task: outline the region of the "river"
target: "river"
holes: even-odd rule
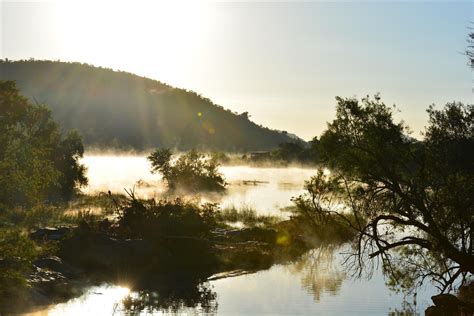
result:
[[[165,314],[169,312],[191,314],[201,313],[233,315],[291,314],[314,315],[398,315],[402,313],[423,315],[425,308],[431,304],[430,296],[436,293],[429,285],[419,289],[416,298],[393,292],[388,289],[380,269],[376,268],[372,278],[352,278],[348,267],[342,264],[348,246],[315,248],[296,261],[286,264],[273,265],[270,269],[248,274],[214,280],[181,289],[178,283],[175,288],[154,292],[135,292],[128,289],[126,284],[103,284],[92,286],[81,296],[36,312],[35,315],[122,315],[127,313],[130,302],[134,302],[142,314]],[[259,213],[286,217],[282,209],[291,205],[291,197],[303,193],[303,182],[313,174],[315,170],[302,168],[255,168],[244,166],[227,166],[219,168],[229,183],[226,195],[201,197],[218,202],[224,207],[252,208]],[[135,192],[140,198],[160,197],[165,188],[158,175],[151,175],[146,158],[139,156],[86,156],[83,161],[88,168],[89,186],[83,190],[87,193],[95,193],[109,190],[120,193],[135,186]],[[141,185],[136,184],[141,180]]]

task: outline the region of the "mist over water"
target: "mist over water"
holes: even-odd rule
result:
[[[223,209],[233,207],[238,208],[253,208],[257,213],[281,216],[285,215],[280,209],[292,205],[291,198],[303,193],[303,183],[316,173],[314,169],[294,167],[286,168],[266,168],[243,166],[220,166],[220,170],[229,184],[226,192],[222,194],[205,194],[198,197],[201,201],[219,203]],[[125,193],[124,189],[134,189],[137,196],[141,198],[162,198],[166,192],[166,184],[162,181],[161,176],[150,172],[150,165],[145,156],[131,155],[108,155],[104,156],[98,155],[86,155],[82,161],[88,168],[87,175],[89,179],[89,185],[83,189],[83,193],[92,194],[100,192]]]
[[[207,294],[200,297],[194,297],[193,287],[181,289],[182,284],[172,284],[176,288],[156,290],[138,290],[126,284],[106,284],[90,286],[81,296],[39,311],[35,315],[97,315],[101,314],[128,315],[127,302],[131,298],[145,308],[139,314],[166,314],[171,312],[179,314],[192,314],[211,313],[240,315],[251,314],[354,315],[397,315],[402,313],[420,315],[431,302],[430,297],[435,294],[432,287],[427,286],[418,290],[415,304],[414,297],[392,292],[388,289],[379,266],[376,266],[372,279],[351,279],[350,272],[343,264],[345,253],[350,252],[349,245],[337,246],[326,245],[311,250],[296,260],[285,264],[274,264],[270,269],[223,279],[211,278],[196,285]],[[230,184],[225,194],[201,196],[201,201],[212,201],[221,203],[222,207],[251,207],[259,213],[285,216],[281,208],[291,205],[291,197],[303,193],[303,183],[314,174],[315,170],[295,167],[289,168],[259,168],[244,166],[224,166],[219,168]],[[150,173],[150,166],[144,155],[86,155],[83,160],[88,169],[89,185],[83,189],[85,193],[107,192],[124,193],[124,188],[129,189],[135,187],[135,192],[140,198],[163,197],[167,189],[159,175]],[[169,296],[168,290],[178,292],[181,296]]]

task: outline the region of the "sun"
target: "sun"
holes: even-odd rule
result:
[[[195,1],[88,1],[65,1],[57,3],[56,16],[61,45],[62,56],[66,56],[70,60],[75,60],[102,65],[119,65],[123,68],[133,70],[139,73],[143,73],[152,66],[156,67],[166,76],[167,71],[179,74],[180,67],[187,67],[186,61],[191,60],[194,54],[203,50],[206,30],[209,26],[208,11],[204,2]]]

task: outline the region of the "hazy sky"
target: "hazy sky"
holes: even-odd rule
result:
[[[380,1],[360,2],[293,2],[200,2],[106,1],[50,2],[1,1],[0,57],[14,60],[31,58],[81,62],[127,71],[162,81],[171,85],[196,91],[225,107],[238,112],[249,111],[252,120],[269,127],[293,132],[306,139],[321,133],[335,114],[335,96],[362,96],[379,92],[387,104],[396,104],[402,112],[396,116],[405,120],[418,136],[427,120],[425,109],[433,102],[440,107],[449,101],[455,100],[472,103],[472,74],[462,53],[467,45],[466,40],[474,10],[473,2]]]

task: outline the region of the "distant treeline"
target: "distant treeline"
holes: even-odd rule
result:
[[[194,92],[172,87],[163,83],[129,73],[78,63],[68,63],[56,61],[16,61],[0,60],[0,79],[16,81],[21,93],[35,102],[47,104],[52,109],[53,117],[65,130],[76,129],[80,132],[86,145],[140,150],[158,147],[176,148],[180,150],[199,149],[239,152],[276,149],[279,144],[287,142],[303,142],[296,137],[283,131],[272,130],[258,125],[249,120],[247,112],[237,114],[218,105]]]

